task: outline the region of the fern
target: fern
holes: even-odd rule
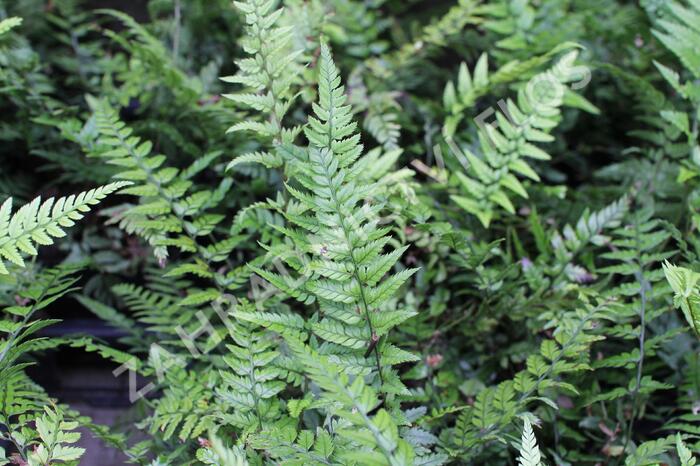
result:
[[[678,403],[676,414],[665,422],[664,429],[670,431],[675,431],[679,433],[693,435],[697,433],[697,425],[698,415],[694,412],[700,399],[700,360],[695,353],[685,354],[684,360],[685,364],[682,369],[682,376],[680,384],[678,386]]]
[[[530,403],[537,400],[544,402],[546,406],[556,406],[555,402],[549,397],[558,392],[576,394],[575,386],[562,378],[590,368],[590,346],[600,338],[592,331],[610,310],[610,302],[603,301],[599,303],[581,303],[581,309],[560,313],[547,313],[541,317],[546,321],[545,328],[555,328],[554,338],[542,340],[538,352],[530,355],[526,362],[527,369],[517,374],[513,380],[509,380],[480,391],[473,405],[468,407],[459,415],[454,426],[449,432],[445,432],[443,440],[448,442],[450,455],[467,460],[473,459],[481,454],[487,442],[503,438],[503,431],[509,428],[516,416],[524,412]]]
[[[700,32],[697,21],[700,16],[700,7],[697,2],[691,1],[687,6],[681,2],[672,1],[668,3],[667,7],[671,13],[670,17],[658,20],[656,24],[660,29],[652,32],[668,49],[672,51],[691,72],[695,78],[700,78],[700,53],[695,49],[693,44],[697,44],[700,39]]]
[[[196,102],[202,92],[202,84],[198,79],[189,77],[181,70],[174,65],[172,56],[161,41],[155,37],[142,25],[125,13],[114,10],[102,9],[97,12],[113,18],[121,22],[125,29],[123,35],[110,30],[106,30],[106,35],[129,52],[132,58],[130,68],[123,71],[120,77],[124,82],[124,86],[118,91],[120,104],[127,105],[130,98],[137,96],[145,100],[153,91],[144,85],[152,81],[163,82],[173,91],[176,104],[183,104],[189,102]]]
[[[275,350],[275,343],[272,335],[255,329],[252,325],[231,321],[227,327],[233,344],[226,345],[229,352],[224,358],[227,368],[221,371],[222,385],[216,394],[230,407],[230,411],[220,415],[228,424],[236,426],[245,432],[258,430],[279,416],[280,407],[277,397],[286,387],[283,370],[278,367],[279,352]],[[246,308],[243,303],[239,308]]]
[[[665,276],[671,287],[674,293],[674,305],[682,310],[684,316],[690,327],[699,338],[700,336],[700,297],[697,290],[697,283],[700,278],[700,274],[689,269],[672,265],[666,261],[663,267]]]
[[[668,310],[662,272],[658,265],[676,252],[667,246],[662,253],[662,247],[670,237],[669,233],[659,228],[659,222],[651,218],[652,208],[637,208],[633,207],[628,215],[628,224],[614,231],[613,239],[607,244],[611,250],[600,256],[616,263],[597,271],[615,275],[620,284],[610,289],[610,297],[615,296],[619,302],[614,306],[615,312],[609,316],[612,324],[606,331],[608,344],[619,340],[623,351],[611,349],[592,365],[614,388],[597,393],[587,402],[588,406],[598,403],[609,402],[617,404],[626,396],[630,400],[632,411],[628,418],[620,417],[619,422],[627,424],[623,449],[631,442],[635,423],[640,412],[644,412],[647,401],[658,391],[672,389],[672,385],[656,380],[646,373],[665,343],[671,340],[679,333],[679,329],[661,329],[658,322]],[[624,345],[623,341],[637,342],[632,349]]]
[[[541,456],[533,430],[531,423],[528,418],[524,418],[524,425],[521,439],[520,454],[518,461],[519,466],[541,466]]]
[[[208,465],[223,466],[249,466],[245,453],[242,448],[238,447],[229,448],[217,437],[213,437],[209,443],[210,445],[205,448],[200,449],[197,453],[197,459],[203,463]]]
[[[21,252],[25,253],[31,256],[36,256],[38,252],[35,245],[48,245],[53,244],[53,238],[59,238],[65,236],[64,228],[70,227],[95,205],[108,195],[128,185],[126,182],[118,182],[77,194],[56,199],[50,198],[42,203],[40,197],[35,198],[32,202],[23,206],[12,214],[12,198],[8,198],[0,207],[0,259],[3,258],[21,267],[25,265]],[[0,274],[9,274],[6,266],[0,261]]]
[[[210,238],[217,225],[225,219],[224,215],[208,211],[217,207],[231,186],[231,179],[223,178],[216,190],[197,189],[191,179],[194,174],[213,161],[212,157],[203,160],[183,171],[173,167],[164,166],[165,156],[151,153],[152,143],[132,135],[132,130],[119,120],[116,114],[107,103],[101,102],[96,110],[96,120],[101,136],[99,140],[103,146],[97,151],[97,155],[112,164],[124,168],[114,177],[132,182],[131,186],[121,192],[141,197],[142,201],[139,205],[127,207],[120,217],[120,226],[126,230],[143,236],[154,248],[154,254],[163,265],[168,257],[167,247],[174,247],[185,253],[195,254],[187,264],[172,271],[173,277],[188,274],[216,278],[219,286],[224,287],[234,280],[233,276],[214,276],[213,264],[225,261],[228,254],[245,238],[241,235],[228,237],[205,246],[200,242],[202,237]]]
[[[694,466],[697,460],[692,454],[691,450],[685,445],[680,434],[676,434],[676,450],[679,457],[681,466]]]
[[[44,465],[85,463],[76,428],[87,428],[138,464],[303,465],[580,464],[697,464],[700,378],[697,260],[700,255],[700,116],[699,1],[456,0],[449,2],[242,0],[147,1],[138,20],[120,11],[84,9],[81,0],[49,2],[38,12],[35,0],[0,1],[0,320],[0,464]],[[102,358],[129,387],[131,408],[123,435],[63,407],[30,377],[50,363],[40,352],[66,349]],[[78,306],[116,330],[118,348],[89,335],[56,335],[62,328],[47,330],[67,293]],[[99,213],[105,219],[56,242],[96,202],[116,191],[125,196]],[[34,193],[82,186],[86,180],[104,187],[73,196],[33,200]],[[573,90],[588,83],[580,63],[595,56],[591,102]],[[83,262],[91,264],[83,280],[75,274]],[[56,244],[42,255],[38,246]]]
[[[465,117],[467,110],[474,106],[478,98],[482,97],[499,85],[503,85],[514,82],[520,82],[530,73],[549,61],[554,56],[575,46],[575,44],[563,43],[545,54],[533,57],[524,61],[514,60],[503,66],[493,73],[489,73],[489,62],[487,53],[482,54],[474,65],[474,69],[470,72],[466,63],[462,62],[459,68],[457,80],[448,82],[443,92],[443,104],[449,114],[446,118],[442,130],[443,135],[447,138],[451,138],[455,135],[459,124]]]
[[[349,448],[341,452],[340,459],[365,464],[386,464],[395,465],[410,464],[414,461],[415,453],[407,442],[399,437],[398,426],[394,423],[390,414],[383,408],[373,415],[369,414],[379,406],[378,394],[369,386],[364,383],[361,377],[356,377],[352,383],[344,372],[321,355],[315,355],[301,343],[288,340],[295,353],[301,360],[310,378],[315,381],[331,400],[340,403],[340,407],[330,411],[347,422],[347,425],[338,425],[338,436],[358,445],[360,449]],[[360,427],[359,431],[350,426]]]
[[[80,439],[81,434],[76,432],[70,432],[78,427],[78,422],[65,421],[61,413],[52,410],[47,407],[44,414],[36,419],[36,428],[40,441],[36,449],[29,454],[29,464],[50,464],[56,462],[70,462],[78,460],[86,450],[82,448],[69,445],[75,443]]]
[[[395,351],[385,338],[391,328],[413,315],[408,311],[384,309],[385,303],[416,270],[408,269],[384,277],[395,265],[405,248],[396,249],[386,254],[381,254],[390,239],[385,228],[377,228],[377,221],[381,205],[358,204],[365,198],[372,195],[375,186],[357,184],[359,161],[362,150],[343,91],[338,73],[326,45],[322,45],[319,66],[319,103],[314,105],[315,117],[310,117],[305,133],[310,142],[308,150],[284,144],[280,149],[296,184],[288,184],[287,189],[296,201],[289,203],[284,214],[291,226],[278,229],[293,242],[298,251],[287,248],[270,252],[278,255],[282,261],[297,271],[297,276],[285,276],[255,267],[255,272],[288,295],[307,303],[318,301],[323,318],[310,324],[310,329],[319,337],[328,342],[327,352],[339,353],[337,357],[359,370],[367,371],[366,358],[373,353],[378,377],[383,378],[381,356],[384,351]],[[308,232],[308,239],[295,229]],[[302,263],[296,260],[301,253]]]
[[[27,376],[23,369],[32,364],[27,360],[33,352],[53,348],[65,342],[60,339],[49,340],[44,337],[36,337],[39,331],[57,322],[56,320],[36,318],[37,313],[65,295],[75,290],[75,285],[79,278],[73,276],[80,267],[75,265],[58,267],[39,272],[30,283],[20,283],[16,290],[21,303],[3,308],[0,323],[0,418],[0,423],[5,429],[0,434],[0,439],[11,442],[18,451],[19,458],[37,464],[47,464],[51,461],[68,461],[77,459],[82,455],[83,449],[64,445],[74,443],[81,435],[64,431],[72,431],[78,423],[63,421],[63,408],[54,406],[44,391]]]
[[[669,436],[667,437],[658,439],[642,443],[633,454],[627,457],[625,461],[625,466],[631,466],[647,464],[653,464],[659,461],[660,456],[667,452],[671,448],[673,447],[675,438],[674,436]]]
[[[466,149],[465,155],[469,165],[468,174],[457,172],[456,176],[465,194],[450,196],[455,203],[478,218],[487,228],[496,213],[496,205],[512,214],[516,209],[508,195],[509,191],[527,199],[527,192],[515,174],[524,176],[534,181],[540,181],[539,176],[524,159],[549,160],[551,156],[532,143],[553,141],[553,137],[548,134],[560,121],[560,110],[566,93],[565,84],[575,78],[571,71],[578,52],[570,52],[559,60],[550,70],[533,76],[519,91],[517,104],[509,99],[506,105],[507,113],[496,112],[498,128],[488,123],[479,132],[479,156]]]
[[[700,5],[692,0],[687,6],[682,2],[668,2],[667,8],[671,14],[657,21],[656,25],[658,29],[651,30],[655,36],[671,51],[676,55],[695,79],[683,83],[679,73],[661,63],[655,62],[656,67],[667,82],[685,101],[683,107],[666,106],[659,113],[664,122],[672,128],[673,132],[669,131],[668,140],[672,141],[684,135],[688,143],[681,146],[681,155],[690,154],[689,158],[682,160],[678,180],[692,185],[696,189],[693,179],[698,176],[697,161],[700,157],[700,145],[698,141],[700,134],[697,109],[700,104],[700,88],[696,80],[700,77],[700,54],[693,45],[700,37],[696,19],[700,17]],[[689,202],[695,224],[699,221],[695,206]]]
[[[300,129],[284,127],[283,120],[292,102],[291,90],[299,70],[296,61],[303,50],[292,51],[292,27],[276,25],[284,9],[273,10],[274,2],[263,0],[251,0],[233,3],[246,18],[247,32],[243,44],[244,50],[251,56],[236,62],[240,69],[238,74],[221,78],[225,82],[244,85],[249,91],[223,96],[239,105],[254,109],[266,119],[260,123],[249,119],[235,124],[229,128],[227,132],[252,131],[273,143],[291,142]],[[228,165],[229,169],[240,163],[258,162],[269,167],[279,167],[282,161],[274,153],[264,152],[252,152],[234,160]]]
[[[0,36],[4,35],[11,30],[21,25],[23,20],[22,18],[18,17],[10,17],[4,19],[0,21]]]

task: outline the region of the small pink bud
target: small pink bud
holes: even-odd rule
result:
[[[433,355],[428,355],[426,359],[426,363],[429,367],[434,368],[435,368],[440,365],[444,357],[440,354],[435,354]]]
[[[202,447],[206,448],[210,448],[211,446],[210,440],[200,437],[197,439],[199,445]]]

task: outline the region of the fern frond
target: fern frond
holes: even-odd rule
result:
[[[79,460],[85,451],[85,448],[70,446],[80,440],[81,434],[77,432],[71,432],[79,426],[78,422],[64,420],[62,412],[45,407],[43,415],[36,419],[36,429],[40,441],[38,447],[30,453],[29,458],[30,464],[49,464],[57,462],[70,462]]]
[[[668,451],[673,447],[675,440],[675,436],[669,434],[669,436],[645,442],[639,445],[635,451],[625,459],[625,466],[633,466],[647,464],[656,464],[662,455]]]
[[[348,421],[351,425],[338,431],[338,435],[345,437],[362,447],[354,452],[351,448],[342,453],[343,459],[363,464],[386,464],[395,465],[412,464],[415,453],[409,444],[399,436],[398,427],[394,422],[391,415],[383,408],[373,415],[369,414],[379,406],[379,399],[376,392],[369,386],[365,384],[362,377],[357,377],[352,381],[342,368],[333,364],[324,357],[297,341],[288,340],[289,345],[303,364],[309,377],[323,390],[330,403],[329,407],[333,413]],[[337,408],[331,408],[335,402],[341,405]]]
[[[518,459],[518,466],[541,466],[541,454],[529,419],[525,416],[521,440],[521,444],[519,450],[520,455]]]
[[[21,25],[23,20],[21,17],[10,17],[4,19],[0,21],[0,36],[4,35],[11,30]]]
[[[229,352],[224,358],[227,368],[220,371],[223,384],[217,390],[217,395],[230,409],[220,413],[222,419],[246,432],[253,432],[266,426],[280,415],[280,404],[276,396],[287,387],[284,381],[284,370],[279,367],[279,352],[275,349],[276,343],[271,334],[257,329],[252,325],[236,317],[236,321],[230,321],[227,327],[232,343],[227,345]],[[246,302],[237,303],[237,311],[235,315],[253,311],[255,307]]]
[[[681,435],[679,432],[676,436],[676,449],[678,456],[680,460],[680,466],[695,466],[697,459],[693,455],[691,451],[684,443]]]
[[[578,309],[561,313],[549,312],[541,317],[547,321],[545,328],[555,328],[553,339],[546,339],[542,341],[539,352],[530,355],[526,362],[527,368],[516,375],[513,380],[508,380],[497,385],[488,387],[479,392],[472,406],[467,406],[460,414],[448,440],[452,454],[466,460],[473,458],[484,448],[484,442],[492,440],[504,440],[504,430],[512,426],[513,421],[520,415],[525,415],[529,404],[535,401],[542,402],[550,406],[556,406],[550,397],[558,391],[571,394],[578,393],[573,385],[565,381],[567,376],[573,376],[581,371],[590,370],[590,349],[592,344],[600,339],[594,332],[598,321],[603,320],[610,311],[611,302],[603,301],[599,303],[581,303]]]
[[[700,274],[689,269],[672,265],[668,262],[664,262],[663,267],[664,273],[669,284],[674,293],[673,301],[675,306],[681,309],[690,327],[700,339],[700,292],[698,289],[698,282],[700,279]]]
[[[198,274],[214,276],[213,263],[224,261],[232,250],[244,237],[236,236],[205,246],[200,245],[199,237],[209,237],[217,226],[226,217],[221,214],[210,212],[221,202],[232,185],[231,178],[223,178],[215,189],[197,189],[191,178],[209,164],[218,154],[206,156],[197,163],[182,171],[165,165],[166,156],[152,153],[153,144],[133,135],[133,130],[125,125],[106,101],[96,102],[95,117],[98,130],[100,146],[94,154],[123,170],[113,176],[131,183],[122,193],[138,196],[141,200],[140,204],[126,208],[113,220],[128,232],[140,235],[154,247],[154,254],[163,265],[166,261],[169,247],[178,248],[181,252],[194,253],[190,258],[191,263],[199,263]],[[219,284],[223,287],[230,281],[219,274]]]
[[[449,114],[446,118],[442,129],[443,135],[447,138],[452,138],[457,130],[459,124],[468,114],[468,110],[476,104],[477,99],[485,95],[497,86],[515,82],[521,82],[528,78],[535,70],[551,60],[553,56],[575,47],[574,43],[563,43],[544,54],[535,56],[524,61],[516,60],[510,61],[493,73],[489,73],[489,62],[487,53],[481,55],[474,66],[473,71],[469,70],[466,63],[461,63],[456,81],[449,81],[443,92],[443,105]]]
[[[206,465],[221,466],[249,466],[250,464],[246,457],[245,450],[241,447],[227,447],[218,436],[210,436],[209,445],[205,448],[198,450],[197,455],[197,459]]]
[[[224,82],[244,85],[245,91],[233,94],[224,94],[224,97],[243,107],[251,108],[259,113],[263,121],[246,120],[231,126],[227,132],[252,131],[275,145],[284,142],[291,142],[299,132],[299,128],[286,128],[283,122],[285,115],[293,102],[292,88],[301,70],[297,62],[303,50],[293,50],[292,40],[293,28],[289,26],[279,26],[279,19],[284,13],[283,9],[273,10],[275,3],[265,0],[234,1],[235,6],[244,15],[246,24],[246,33],[242,41],[244,51],[251,56],[236,62],[239,68],[238,74],[220,78]],[[246,154],[231,162],[226,169],[230,169],[241,163],[262,163],[267,166],[278,167],[278,158],[261,153],[258,155]]]
[[[383,312],[389,299],[416,270],[406,269],[394,274],[388,273],[397,263],[403,250],[383,252],[390,239],[387,228],[377,228],[381,204],[361,203],[376,191],[376,184],[360,183],[362,148],[338,72],[327,45],[322,44],[319,60],[319,102],[313,105],[315,117],[310,117],[308,126],[304,130],[310,144],[308,150],[284,144],[277,150],[284,158],[292,178],[286,189],[295,199],[287,205],[284,213],[289,223],[299,228],[299,232],[290,227],[278,229],[296,245],[296,250],[283,245],[275,254],[301,274],[282,276],[256,268],[259,274],[288,295],[306,303],[317,300],[323,317],[310,328],[316,335],[345,351],[354,350],[356,355],[367,357],[373,353],[379,377],[383,376],[381,366],[381,354],[384,344],[378,329],[380,321],[377,315]],[[409,311],[397,310],[392,323],[387,320],[380,333],[386,333],[399,322],[413,316]]]
[[[64,229],[71,227],[79,220],[95,205],[110,194],[130,184],[129,182],[118,182],[73,195],[56,199],[50,198],[42,202],[40,197],[35,198],[32,202],[23,206],[12,214],[12,198],[8,198],[0,207],[0,275],[9,273],[1,259],[7,260],[23,268],[24,262],[21,252],[33,256],[38,255],[36,245],[53,245],[53,238],[60,238],[66,235]]]
[[[539,182],[539,176],[524,159],[549,160],[551,156],[534,144],[541,142],[550,142],[553,138],[549,133],[561,119],[560,107],[564,104],[564,97],[567,91],[565,84],[575,79],[573,71],[578,52],[574,51],[566,54],[550,69],[533,77],[518,91],[517,103],[509,99],[502,111],[496,112],[497,127],[487,122],[479,131],[480,154],[475,154],[469,150],[465,150],[465,155],[470,166],[467,174],[457,172],[457,178],[465,195],[452,195],[452,200],[463,209],[477,217],[484,226],[488,227],[499,207],[514,214],[515,208],[509,196],[510,192],[526,199],[527,193],[516,174]]]
[[[217,407],[212,402],[212,392],[208,387],[209,380],[201,380],[200,375],[194,372],[188,371],[176,366],[168,368],[163,374],[168,387],[158,400],[150,423],[152,433],[161,431],[162,438],[166,441],[175,435],[182,441],[196,438],[213,428]]]
[[[671,13],[670,18],[657,20],[657,26],[661,29],[652,31],[657,38],[670,50],[674,53],[691,72],[696,79],[700,78],[700,53],[696,46],[700,41],[700,30],[698,26],[700,18],[700,6],[695,2],[689,2],[687,6],[683,2],[671,1],[667,6]]]
[[[121,94],[122,101],[127,101],[134,95],[129,95],[129,91],[133,91],[133,85],[139,86],[148,81],[154,81],[165,84],[173,94],[178,104],[195,103],[202,96],[202,83],[195,77],[190,77],[175,65],[172,54],[159,39],[149,32],[146,27],[124,12],[111,9],[98,9],[98,13],[114,18],[122,23],[124,31],[120,33],[106,29],[105,34],[130,53],[132,60],[131,66],[123,71],[121,78],[128,83],[123,89],[118,91],[117,95]]]

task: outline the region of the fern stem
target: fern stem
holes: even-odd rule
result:
[[[276,110],[279,103],[279,99],[275,92],[274,80],[274,76],[270,73],[268,65],[269,65],[267,55],[263,51],[263,44],[267,43],[268,39],[262,34],[265,29],[258,22],[257,27],[256,37],[259,42],[260,50],[260,56],[262,63],[261,69],[263,69],[268,82],[267,87],[273,101],[272,110],[270,113],[270,120],[275,125],[276,133],[273,139],[273,145],[277,145],[281,142],[282,134],[282,121],[277,117]],[[264,18],[264,14],[261,8],[261,5],[256,5],[256,18]]]
[[[626,437],[622,452],[625,452],[629,444],[631,437],[635,418],[637,414],[637,407],[643,370],[644,358],[644,348],[646,333],[646,310],[647,298],[646,289],[648,284],[644,278],[644,267],[641,255],[641,244],[639,234],[639,228],[638,215],[634,214],[634,220],[636,255],[636,261],[639,267],[638,278],[640,286],[640,312],[639,359],[637,365],[635,387],[631,395],[632,401],[632,409],[626,431]]]
[[[341,205],[337,197],[336,189],[330,189],[330,194],[336,211],[338,215],[343,232],[344,238],[350,252],[349,256],[353,267],[353,276],[358,284],[365,317],[367,321],[370,333],[369,341],[371,342],[375,335],[375,333],[363,285],[358,273],[358,265],[354,256],[350,233],[343,214]],[[377,344],[375,344],[373,350],[375,357],[377,369],[381,385],[383,385],[384,381],[381,369],[381,362]],[[332,176],[328,171],[328,166],[324,163],[323,165],[324,173],[327,179],[332,181]],[[331,104],[331,108],[329,121],[332,121],[333,114],[332,111],[333,106]],[[332,134],[332,127],[332,123],[328,123],[331,127],[328,134]],[[331,182],[328,186],[332,186]]]
[[[181,0],[175,0],[174,13],[174,21],[173,44],[173,63],[177,64],[178,59],[179,55],[180,42],[181,28]]]

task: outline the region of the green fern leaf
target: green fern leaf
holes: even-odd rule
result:
[[[63,197],[57,199],[49,198],[42,203],[40,197],[35,198],[31,203],[25,205],[12,214],[12,198],[8,198],[0,207],[0,274],[7,274],[8,270],[2,261],[3,258],[21,267],[25,266],[22,253],[35,256],[39,253],[34,245],[48,245],[53,244],[53,238],[60,238],[66,235],[64,229],[70,227],[95,205],[108,195],[130,184],[126,182],[117,182],[74,195]]]
[[[531,424],[528,418],[525,416],[519,452],[520,454],[518,461],[519,466],[541,466],[541,456]]]

